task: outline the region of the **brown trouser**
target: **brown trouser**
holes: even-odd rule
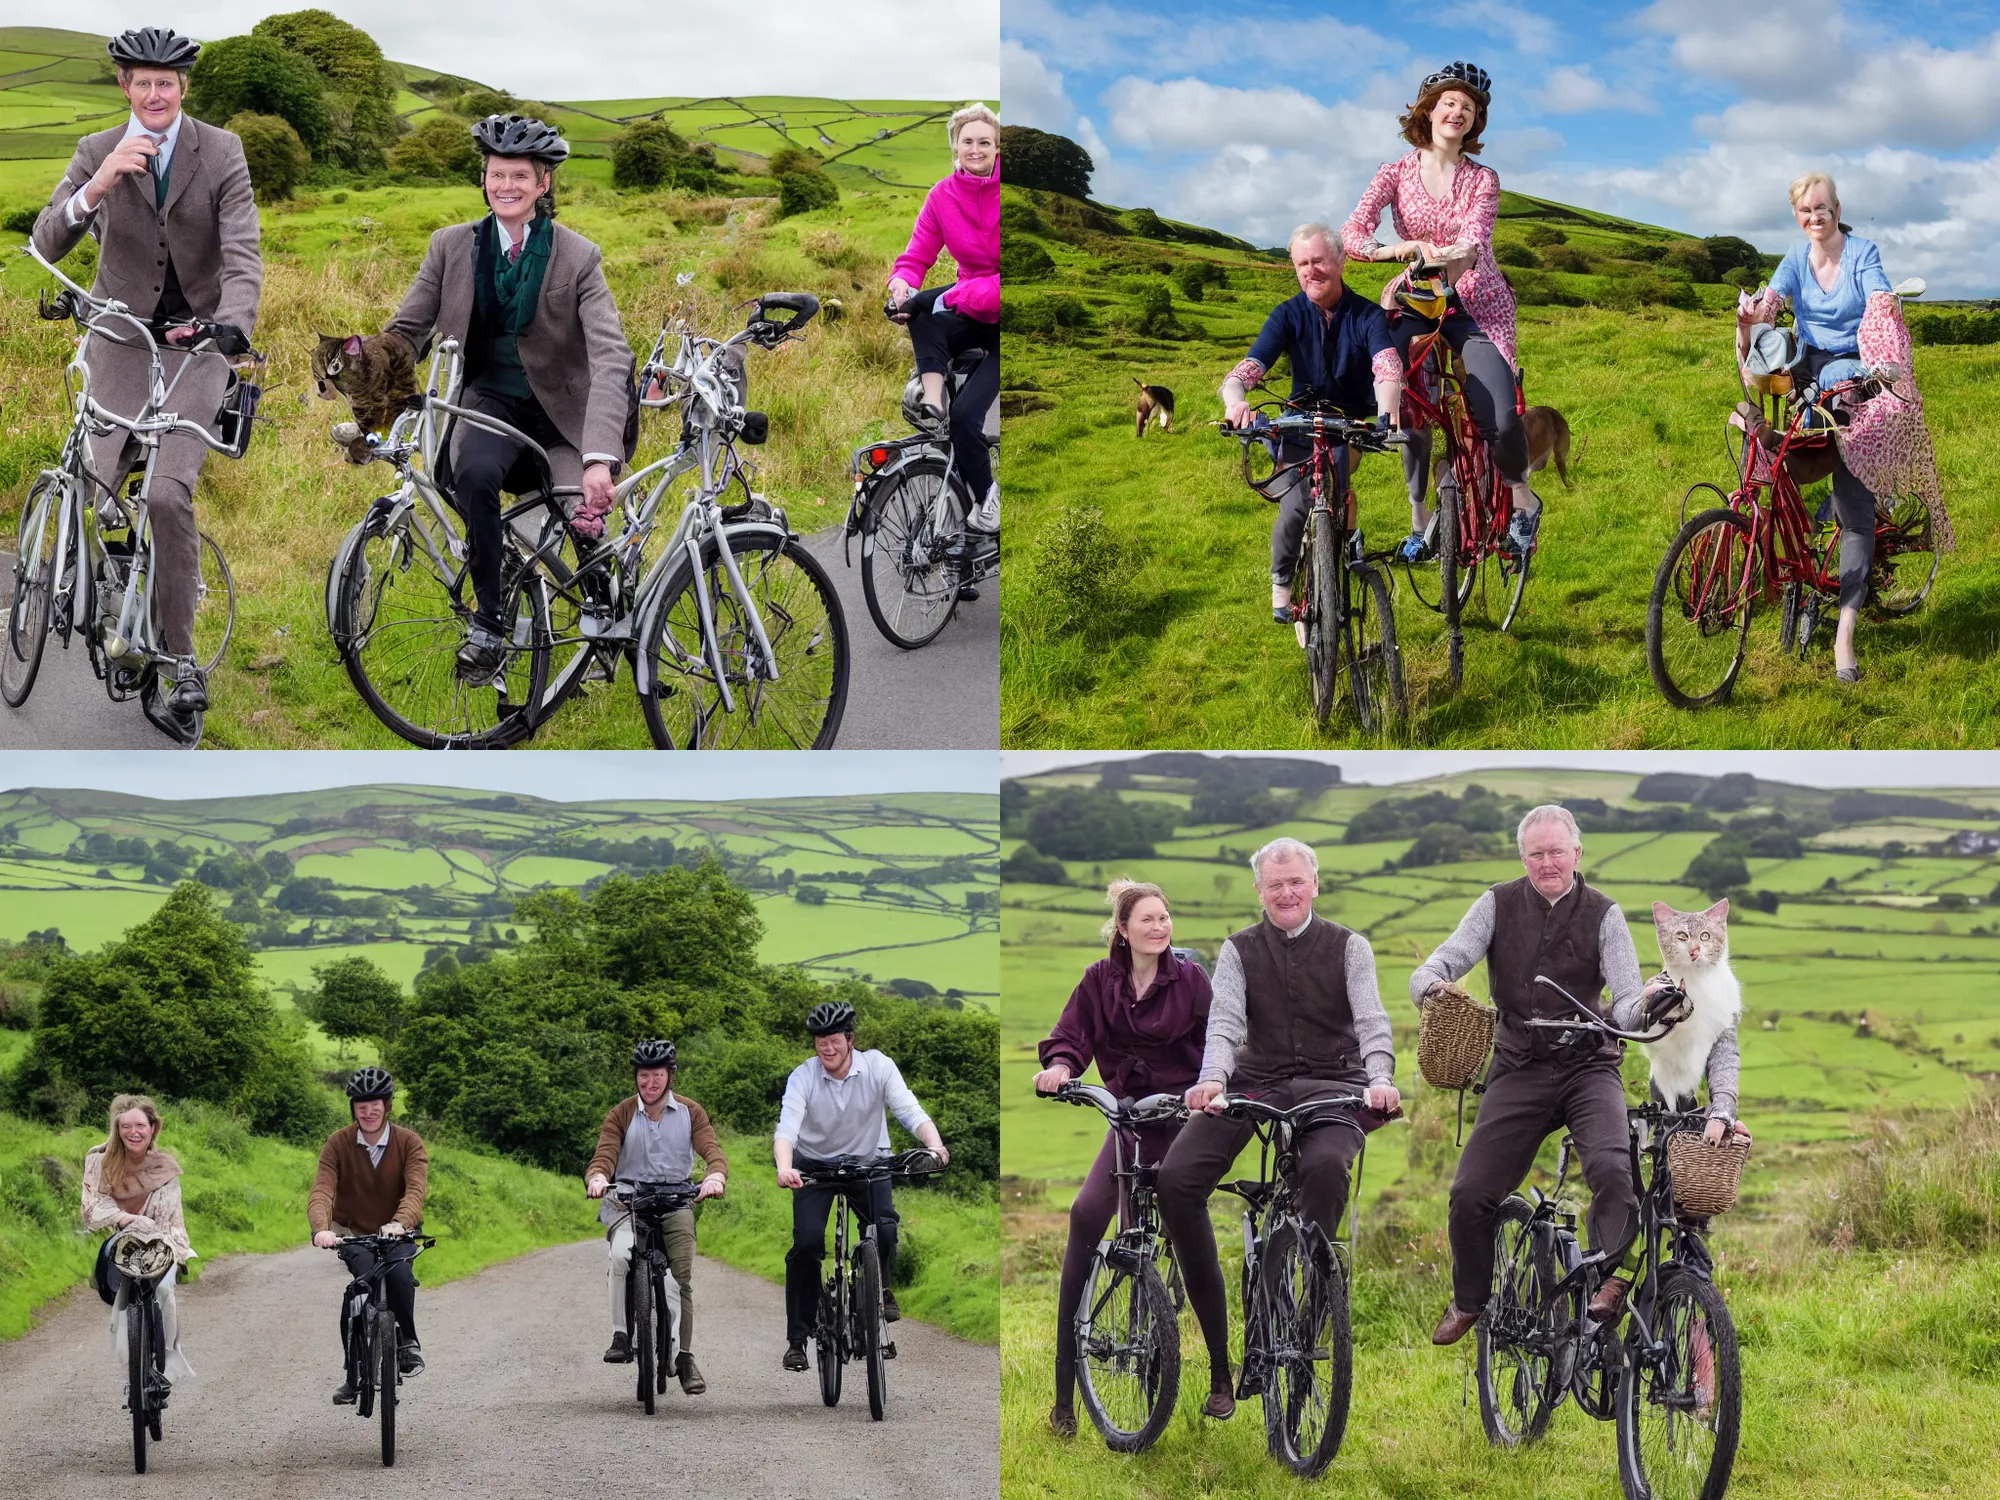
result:
[[[159,646],[172,655],[191,655],[199,569],[199,542],[192,495],[209,449],[191,434],[174,433],[162,438],[148,498],[155,561],[150,584]],[[168,390],[165,410],[216,432],[215,422],[229,378],[229,362],[214,352],[192,355],[162,348],[162,363]],[[145,348],[92,337],[88,354],[91,395],[109,411],[135,418],[149,396],[150,360]],[[140,450],[122,428],[91,440],[90,463],[95,474],[109,490],[117,491]]]
[[[1166,1155],[1158,1181],[1159,1207],[1208,1348],[1212,1388],[1220,1389],[1229,1383],[1229,1329],[1226,1295],[1208,1204],[1211,1193],[1254,1135],[1250,1122],[1198,1112],[1186,1123]],[[1303,1213],[1332,1239],[1347,1200],[1350,1168],[1365,1138],[1359,1130],[1337,1121],[1310,1129],[1297,1137],[1297,1191]],[[1365,1093],[1368,1081],[1360,1075],[1342,1080],[1288,1080],[1245,1091],[1277,1107],[1289,1108],[1312,1100]]]
[[[1453,1262],[1454,1303],[1467,1313],[1482,1309],[1489,1295],[1493,1271],[1495,1222],[1500,1204],[1523,1183],[1546,1136],[1565,1127],[1578,1143],[1584,1179],[1593,1195],[1588,1215],[1589,1245],[1613,1263],[1622,1259],[1636,1235],[1638,1206],[1630,1165],[1625,1095],[1617,1060],[1601,1059],[1579,1064],[1549,1059],[1515,1064],[1496,1058],[1471,1137],[1466,1144],[1450,1193],[1448,1223]]]
[[[667,1214],[662,1222],[662,1243],[679,1290],[680,1311],[678,1352],[691,1352],[694,1309],[692,1270],[696,1247],[696,1214],[690,1207]],[[625,1282],[636,1234],[629,1213],[607,1231],[611,1304],[614,1329],[625,1329]]]

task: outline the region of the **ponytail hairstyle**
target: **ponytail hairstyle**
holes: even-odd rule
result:
[[[1121,929],[1128,921],[1133,908],[1142,900],[1149,897],[1157,898],[1170,909],[1170,903],[1164,891],[1155,883],[1134,881],[1123,877],[1112,882],[1107,889],[1106,901],[1113,913],[1100,930],[1100,937],[1108,942],[1109,957],[1117,957],[1122,950],[1129,953],[1130,946]]]

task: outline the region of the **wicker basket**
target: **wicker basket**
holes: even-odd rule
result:
[[[1734,1208],[1751,1143],[1745,1138],[1731,1133],[1720,1145],[1709,1145],[1698,1132],[1678,1130],[1667,1141],[1667,1156],[1676,1206],[1684,1213],[1706,1217],[1724,1213]]]
[[[1418,1046],[1419,1071],[1427,1083],[1439,1089],[1460,1090],[1470,1085],[1483,1067],[1495,1032],[1497,1010],[1474,999],[1463,987],[1448,983],[1422,1005]]]

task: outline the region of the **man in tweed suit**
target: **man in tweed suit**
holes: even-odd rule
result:
[[[128,30],[107,45],[133,112],[127,122],[84,138],[32,232],[36,248],[52,263],[69,254],[88,233],[100,246],[94,295],[119,300],[147,323],[162,346],[169,411],[213,429],[230,372],[224,354],[246,350],[263,285],[258,216],[242,145],[235,135],[182,114],[187,76],[200,47],[169,29]],[[156,563],[152,582],[158,627],[165,649],[178,658],[164,706],[169,732],[198,737],[200,713],[208,706],[207,685],[193,655],[192,631],[199,572],[193,490],[208,450],[194,436],[176,433],[163,439],[149,496]],[[149,396],[150,358],[134,331],[126,341],[93,338],[89,359],[91,391],[104,406],[122,415],[137,416]],[[91,467],[108,490],[118,489],[135,453],[122,429],[92,441]],[[213,324],[214,350],[185,350],[204,336],[185,324],[194,319]]]
[[[579,535],[594,538],[614,503],[615,474],[632,455],[637,437],[636,365],[594,243],[554,223],[552,171],[569,154],[566,142],[544,122],[513,114],[489,116],[472,129],[484,157],[483,181],[489,216],[435,232],[417,277],[388,328],[422,351],[433,335],[455,338],[465,354],[461,405],[507,422],[547,450],[555,492]],[[490,680],[504,665],[508,622],[500,582],[503,548],[500,493],[524,450],[513,440],[461,420],[451,453],[452,492],[469,531],[471,575],[477,606],[468,638],[457,655],[460,674],[474,684]]]

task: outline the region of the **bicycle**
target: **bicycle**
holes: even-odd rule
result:
[[[1517,1192],[1503,1201],[1496,1226],[1494,1284],[1477,1326],[1477,1374],[1482,1422],[1493,1446],[1511,1448],[1536,1441],[1566,1397],[1597,1420],[1616,1420],[1620,1482],[1628,1500],[1722,1500],[1741,1431],[1741,1375],[1736,1332],[1713,1276],[1702,1224],[1681,1218],[1674,1203],[1666,1143],[1678,1132],[1703,1130],[1707,1117],[1675,1110],[1657,1100],[1627,1109],[1629,1156],[1639,1199],[1639,1257],[1627,1308],[1630,1324],[1621,1342],[1616,1323],[1591,1320],[1588,1305],[1608,1274],[1601,1254],[1578,1251],[1575,1213],[1561,1198],[1575,1144],[1567,1132],[1561,1142],[1553,1194],[1533,1187],[1534,1205]],[[1604,1037],[1647,1043],[1667,1034],[1624,1031],[1605,1022],[1551,981],[1537,975],[1579,1009],[1579,1019],[1530,1020],[1527,1026],[1558,1033],[1557,1046]]]
[[[839,1403],[846,1363],[865,1360],[870,1419],[883,1421],[886,1403],[886,1362],[895,1357],[894,1344],[885,1338],[882,1302],[887,1276],[878,1259],[876,1226],[871,1222],[850,1233],[850,1221],[857,1218],[853,1196],[879,1180],[911,1180],[943,1170],[934,1154],[921,1148],[883,1157],[842,1156],[817,1163],[811,1173],[801,1173],[803,1186],[832,1185],[840,1188],[835,1208],[835,1243],[832,1264],[819,1296],[815,1333],[815,1357],[824,1405],[832,1407]]]
[[[329,628],[359,695],[392,733],[425,748],[493,748],[523,743],[590,680],[614,680],[618,661],[627,658],[654,748],[831,748],[846,701],[850,661],[844,612],[825,570],[802,545],[782,509],[753,492],[737,444],[765,442],[769,418],[740,405],[743,346],[773,349],[795,337],[819,307],[808,293],[763,295],[745,329],[722,341],[700,335],[679,315],[665,321],[639,378],[641,409],[682,408],[682,437],[673,452],[623,478],[600,542],[574,540],[575,566],[562,555],[573,535],[550,481],[547,452],[508,424],[458,405],[464,353],[448,338],[432,351],[425,388],[380,439],[371,436],[372,458],[396,469],[399,487],[374,502],[331,561],[326,602]],[[502,509],[507,550],[501,573],[507,653],[500,670],[484,684],[464,681],[455,662],[474,613],[463,525],[438,472],[459,421],[523,444],[515,504]],[[687,474],[696,480],[668,542],[649,563],[646,556],[667,491]]]
[[[1408,706],[1389,584],[1379,564],[1391,554],[1366,551],[1351,484],[1337,514],[1330,494],[1338,471],[1334,447],[1344,443],[1360,454],[1408,444],[1409,434],[1382,425],[1348,419],[1330,406],[1299,407],[1271,418],[1269,410],[1292,403],[1262,402],[1252,428],[1230,429],[1242,445],[1241,470],[1247,485],[1268,500],[1280,501],[1275,485],[1304,469],[1312,497],[1294,578],[1293,621],[1303,622],[1313,710],[1319,726],[1328,724],[1343,671],[1361,730],[1372,734],[1401,733],[1407,726]],[[1311,444],[1311,456],[1291,466],[1277,463],[1278,445],[1287,440]],[[1261,474],[1253,466],[1253,449],[1262,446],[1274,464],[1270,474]]]
[[[166,1376],[166,1338],[156,1289],[163,1278],[174,1273],[175,1263],[171,1247],[159,1236],[121,1232],[113,1236],[108,1256],[129,1289],[124,1314],[128,1375],[125,1404],[131,1420],[134,1473],[148,1472],[148,1441],[162,1441],[162,1417],[171,1391]]]
[[[436,1243],[435,1238],[413,1233],[399,1236],[357,1235],[344,1237],[328,1249],[359,1245],[374,1252],[376,1262],[368,1272],[351,1280],[346,1291],[348,1316],[345,1361],[347,1383],[355,1393],[357,1415],[369,1419],[379,1405],[382,1466],[393,1467],[396,1457],[399,1388],[402,1378],[398,1361],[398,1329],[387,1296],[387,1274],[393,1262],[387,1252],[403,1245],[415,1246],[411,1254],[400,1259],[411,1260]]]
[[[1075,1318],[1078,1380],[1085,1409],[1112,1451],[1143,1452],[1161,1436],[1173,1414],[1179,1391],[1181,1358],[1179,1318],[1186,1294],[1157,1206],[1158,1164],[1143,1161],[1139,1127],[1187,1117],[1186,1104],[1178,1094],[1158,1093],[1135,1101],[1118,1099],[1104,1088],[1072,1081],[1041,1097],[1098,1109],[1112,1129],[1119,1212],[1112,1236],[1096,1247]]]
[[[1742,446],[1731,453],[1740,478],[1729,495],[1705,481],[1691,487],[1682,500],[1683,523],[1659,564],[1649,602],[1646,629],[1647,660],[1655,685],[1669,702],[1684,709],[1728,701],[1747,655],[1748,634],[1759,603],[1779,603],[1779,652],[1805,658],[1823,615],[1839,609],[1839,527],[1821,524],[1807,511],[1795,469],[1815,458],[1825,464],[1845,402],[1896,396],[1893,388],[1904,372],[1886,365],[1858,378],[1795,390],[1788,372],[1775,381],[1770,406],[1740,402],[1724,432],[1742,431]],[[1922,606],[1934,583],[1938,565],[1929,510],[1914,496],[1877,517],[1867,608],[1876,617],[1905,617]],[[1720,503],[1689,516],[1689,504],[1703,491]],[[1911,280],[1892,289],[1899,298],[1920,294],[1924,284]]]
[[[1427,326],[1410,343],[1404,399],[1415,427],[1428,426],[1442,435],[1444,450],[1438,459],[1435,542],[1416,558],[1403,561],[1416,597],[1445,617],[1451,682],[1454,688],[1462,684],[1464,647],[1462,619],[1483,561],[1494,558],[1509,598],[1499,629],[1507,633],[1519,615],[1537,539],[1524,557],[1511,549],[1507,535],[1513,507],[1491,449],[1472,418],[1465,395],[1468,378],[1461,358],[1443,334],[1444,319],[1458,307],[1456,292],[1445,283],[1443,266],[1417,261],[1396,296],[1402,315]],[[1426,598],[1417,582],[1417,566],[1434,555],[1439,569],[1439,594],[1435,603]],[[1518,411],[1522,403],[1518,374],[1514,394]]]
[[[80,331],[63,379],[74,417],[55,465],[41,469],[24,500],[18,525],[4,644],[0,644],[0,701],[19,709],[32,693],[50,634],[59,636],[64,649],[80,633],[92,671],[115,703],[138,697],[149,720],[171,736],[184,738],[160,704],[160,677],[179,660],[162,647],[152,588],[154,557],[149,498],[161,441],[173,432],[193,435],[212,451],[240,459],[248,449],[261,391],[234,367],[219,419],[220,437],[165,408],[192,361],[184,361],[172,384],[165,379],[162,351],[148,323],[119,301],[94,297],[28,244],[22,250],[63,286],[54,299],[42,294],[37,311],[45,321],[71,320]],[[236,619],[233,581],[219,545],[206,532],[198,532],[199,575],[194,623],[194,657],[204,672],[212,671],[226,652]],[[133,418],[112,412],[92,396],[87,358],[94,340],[128,344],[135,329],[152,362],[148,399]],[[109,489],[91,467],[90,440],[122,430],[142,453],[121,494]],[[198,319],[172,325],[196,330],[189,353],[210,352],[235,330]],[[199,743],[203,716],[197,715],[188,744]],[[262,356],[246,350],[246,360],[261,363]]]
[[[907,390],[903,410],[915,433],[855,449],[849,461],[854,494],[843,528],[843,556],[851,564],[847,543],[860,537],[863,592],[872,621],[887,641],[905,650],[920,649],[938,636],[955,615],[961,586],[998,576],[1000,551],[998,534],[972,530],[962,520],[982,497],[971,494],[958,470],[949,438],[924,428],[910,415],[913,403]],[[986,354],[974,349],[954,360],[946,378],[947,402],[954,399]],[[986,441],[997,458],[999,442],[997,430]]]
[[[632,1214],[634,1241],[626,1277],[626,1309],[633,1359],[637,1367],[637,1400],[649,1417],[656,1413],[657,1396],[665,1394],[676,1363],[673,1309],[668,1296],[678,1296],[664,1243],[663,1226],[666,1216],[695,1204],[699,1190],[692,1184],[638,1182],[628,1190],[613,1189],[613,1197]]]
[[[1367,1135],[1354,1113],[1368,1106],[1362,1096],[1340,1096],[1282,1108],[1245,1096],[1223,1096],[1222,1113],[1251,1122],[1259,1147],[1259,1177],[1218,1183],[1219,1188],[1244,1199],[1242,1294],[1244,1348],[1236,1398],[1262,1398],[1268,1450],[1299,1476],[1315,1477],[1331,1463],[1343,1441],[1351,1397],[1352,1347],[1349,1300],[1353,1229]],[[1305,1217],[1294,1187],[1297,1136],[1306,1129],[1339,1124],[1362,1134],[1345,1221],[1349,1233],[1329,1239],[1320,1226]]]

